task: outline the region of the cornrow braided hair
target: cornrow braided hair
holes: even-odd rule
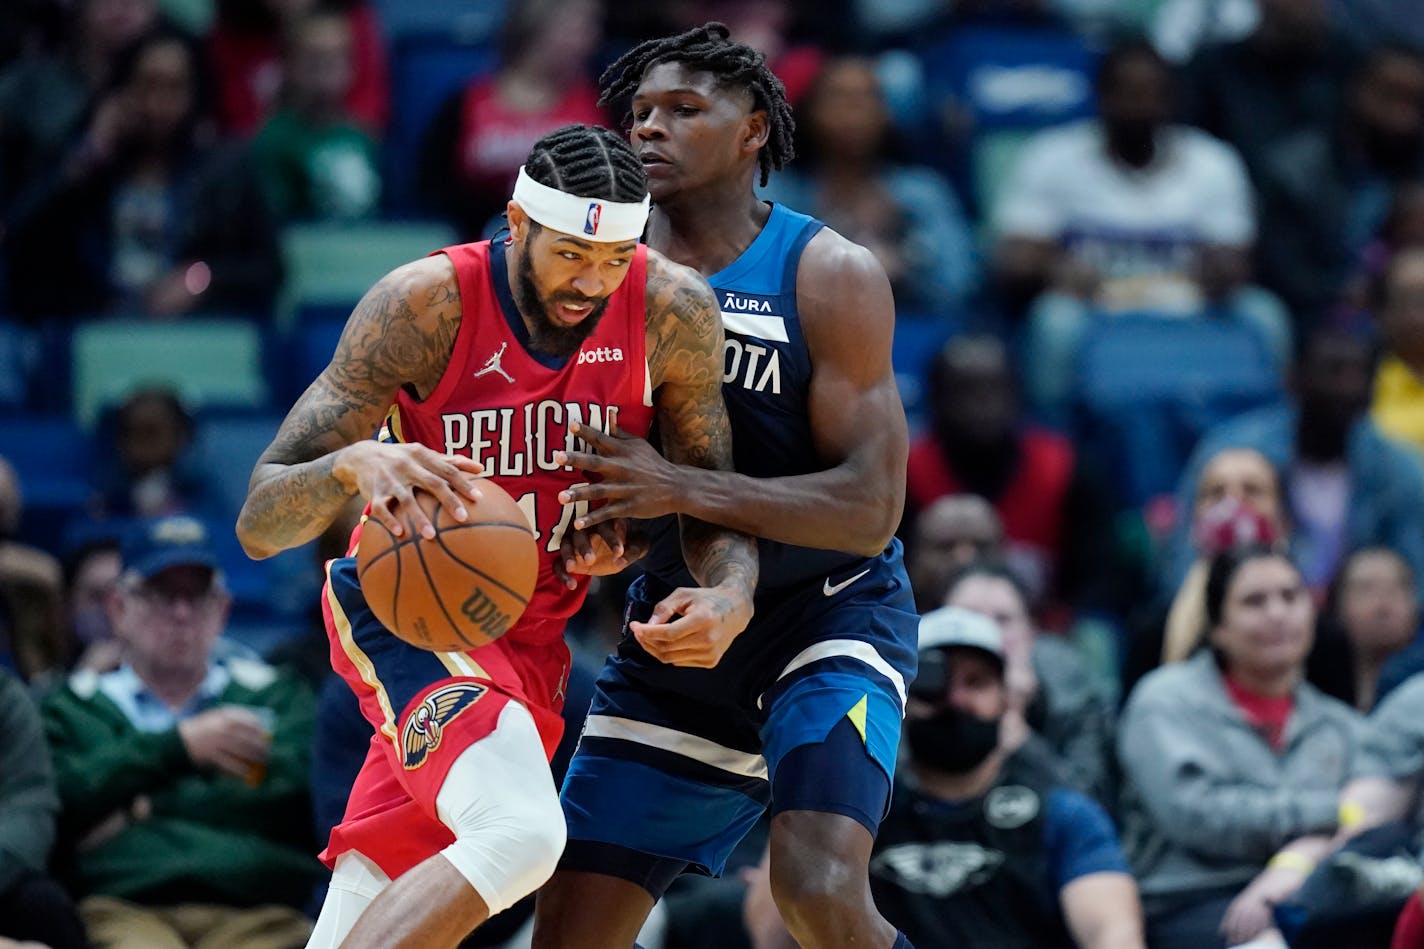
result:
[[[781,170],[794,156],[793,139],[795,124],[783,84],[767,66],[762,51],[731,41],[729,29],[723,23],[713,22],[677,35],[643,42],[611,64],[600,77],[601,105],[631,97],[648,69],[655,65],[670,62],[679,63],[694,71],[713,73],[720,88],[741,88],[752,96],[754,110],[764,110],[768,115],[769,139],[758,155],[761,185],[766,186],[772,170]]]
[[[568,125],[548,133],[534,144],[525,163],[525,170],[531,178],[539,183],[572,195],[616,202],[640,202],[648,193],[645,169],[624,137],[606,128],[584,125]]]

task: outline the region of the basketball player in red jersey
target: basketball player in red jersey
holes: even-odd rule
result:
[[[292,409],[253,474],[237,533],[250,556],[263,557],[305,543],[326,527],[353,493],[369,499],[369,514],[401,537],[400,509],[426,538],[435,532],[411,497],[416,487],[434,494],[461,521],[480,498],[476,473],[493,479],[519,501],[535,528],[542,559],[538,584],[524,615],[499,641],[463,653],[432,653],[410,646],[385,630],[364,605],[351,556],[330,563],[324,601],[333,666],[350,683],[375,731],[370,752],[323,858],[335,871],[311,947],[452,947],[471,930],[537,888],[553,872],[566,832],[547,760],[562,732],[559,711],[570,660],[562,628],[584,597],[588,579],[554,570],[565,532],[588,507],[560,504],[557,495],[582,479],[560,454],[580,446],[577,433],[613,428],[644,435],[656,416],[666,453],[686,464],[729,469],[732,449],[721,391],[722,332],[716,301],[700,276],[637,244],[649,209],[644,170],[625,142],[607,129],[570,125],[535,143],[508,206],[509,241],[456,246],[396,269],[369,290],[348,321],[332,361]],[[670,663],[713,666],[749,619],[758,569],[754,542],[742,534],[688,519],[681,524],[684,549],[698,586],[669,594],[661,620],[639,625],[634,634]],[[605,557],[619,553],[621,531],[601,534]]]

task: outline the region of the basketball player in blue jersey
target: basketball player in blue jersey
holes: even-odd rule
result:
[[[666,462],[642,439],[594,433],[587,440],[597,454],[572,452],[567,459],[602,476],[562,497],[606,502],[575,525],[585,530],[618,518],[656,518],[646,568],[630,593],[629,620],[668,618],[657,602],[686,579],[667,521],[679,511],[758,536],[761,567],[754,619],[717,662],[688,669],[683,642],[639,627],[630,630],[601,673],[579,749],[561,792],[570,840],[553,880],[539,893],[535,949],[628,949],[655,902],[676,875],[686,871],[720,874],[731,849],[769,806],[772,889],[781,914],[801,947],[901,949],[910,943],[876,912],[868,887],[868,862],[875,832],[886,810],[908,683],[915,672],[917,619],[894,531],[902,511],[907,445],[906,422],[890,368],[893,304],[888,279],[870,252],[802,214],[758,200],[752,185],[790,157],[793,126],[782,88],[759,52],[730,41],[725,27],[712,25],[642,44],[614,64],[603,77],[604,99],[631,98],[631,139],[648,172],[654,207],[644,236],[651,247],[707,276],[720,304],[725,332],[724,394],[733,428],[735,473],[695,471]],[[586,548],[569,547],[566,570],[593,570]]]

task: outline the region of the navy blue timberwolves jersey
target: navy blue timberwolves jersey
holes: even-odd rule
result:
[[[736,472],[756,477],[798,476],[827,468],[815,451],[808,410],[812,364],[801,328],[796,299],[796,278],[801,255],[806,245],[824,225],[818,220],[775,204],[762,232],[734,262],[708,278],[719,302],[725,333],[723,393],[732,426]],[[795,546],[759,539],[761,590],[820,579],[865,558],[857,554]],[[672,586],[695,585],[683,562],[675,517],[664,518],[652,525],[651,550],[643,565],[646,572]]]

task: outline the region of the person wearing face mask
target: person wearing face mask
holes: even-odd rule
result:
[[[1058,784],[1028,756],[1003,752],[998,733],[1009,703],[1002,636],[993,620],[961,608],[944,607],[923,615],[920,626],[920,673],[910,689],[905,726],[907,761],[898,778],[890,812],[882,825],[870,865],[872,893],[883,913],[920,947],[994,946],[1000,949],[1076,947],[1140,947],[1144,946],[1138,893],[1107,814],[1087,796]]]

